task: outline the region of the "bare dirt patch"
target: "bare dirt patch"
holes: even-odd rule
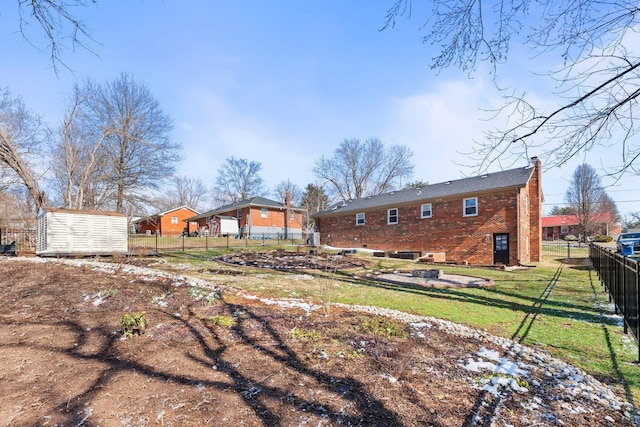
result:
[[[609,390],[585,376],[581,381],[590,392],[568,394],[566,384],[577,379],[578,371],[537,354],[489,339],[484,333],[452,333],[429,319],[402,321],[402,316],[391,317],[334,306],[328,313],[303,302],[288,300],[285,304],[236,291],[218,283],[123,265],[15,258],[0,259],[0,418],[8,426],[150,426],[200,426],[204,425],[291,426],[308,425],[383,426],[524,425],[604,426],[633,424],[626,406]],[[119,322],[124,314],[144,312],[149,324],[144,334],[124,339]]]

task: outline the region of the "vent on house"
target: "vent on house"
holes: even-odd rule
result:
[[[452,182],[449,181],[445,182],[445,185],[450,185],[451,183]]]
[[[488,174],[484,174],[479,177],[483,179],[488,177]]]

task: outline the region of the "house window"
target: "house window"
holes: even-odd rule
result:
[[[561,233],[565,234],[568,233],[569,229],[568,231],[568,226],[561,226]]]
[[[421,207],[421,218],[430,218],[432,215],[432,204],[430,203],[426,204],[423,204]]]
[[[290,220],[294,220],[295,218],[295,214],[293,210],[290,210],[290,217],[289,215]]]
[[[268,218],[268,209],[266,208],[261,208],[261,218]]]
[[[171,219],[171,224],[178,224],[178,217],[176,216],[172,216]]]
[[[462,216],[477,216],[478,212],[477,202],[477,198],[469,198],[463,200],[464,215]]]
[[[398,222],[398,209],[396,208],[391,208],[393,209],[388,209],[388,224],[397,224]]]
[[[356,225],[364,225],[365,223],[365,213],[357,213],[356,216]]]

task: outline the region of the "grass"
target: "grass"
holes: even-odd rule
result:
[[[559,259],[549,258],[527,270],[504,271],[488,269],[443,266],[444,273],[471,275],[493,280],[496,286],[485,288],[463,289],[438,289],[388,283],[360,278],[365,271],[359,271],[357,277],[352,277],[352,272],[336,272],[331,278],[332,287],[331,298],[333,302],[384,307],[426,316],[432,316],[486,330],[495,335],[512,339],[522,344],[535,347],[584,370],[607,384],[619,386],[633,405],[640,397],[640,369],[637,365],[638,347],[631,335],[624,335],[620,319],[612,315],[607,296],[594,271],[590,267],[562,263]],[[319,302],[326,298],[327,272],[306,270],[304,274],[313,276],[310,280],[290,280],[292,273],[247,269],[242,276],[215,277],[218,281],[273,297],[293,296]],[[223,249],[214,251],[172,254],[169,263],[189,263],[200,266],[224,268],[212,261],[212,256]],[[369,270],[381,270],[393,268],[410,268],[416,265],[412,261],[372,258],[373,265]]]

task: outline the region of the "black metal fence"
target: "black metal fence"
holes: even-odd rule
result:
[[[36,230],[30,229],[0,229],[0,245],[8,245],[15,241],[16,251],[35,251],[36,245]]]
[[[555,242],[542,241],[542,252],[543,256],[548,257],[568,259],[575,258],[589,258],[589,247],[586,243],[565,241]]]
[[[639,289],[640,283],[639,256],[624,256],[615,252],[611,249],[595,244],[590,244],[590,258],[602,284],[609,294],[609,299],[614,305],[616,314],[622,314],[624,321],[624,333],[631,332],[639,346],[639,358],[640,356],[640,323],[638,318],[640,302],[640,294]]]
[[[129,252],[136,253],[134,252],[154,251],[156,252],[178,250],[207,250],[217,248],[241,248],[246,247],[269,246],[299,245],[308,243],[308,235],[299,233],[285,235],[280,233],[270,234],[264,233],[250,235],[248,238],[241,238],[232,235],[219,237],[203,236],[193,237],[149,235],[143,234],[130,234],[128,238],[128,246]]]

